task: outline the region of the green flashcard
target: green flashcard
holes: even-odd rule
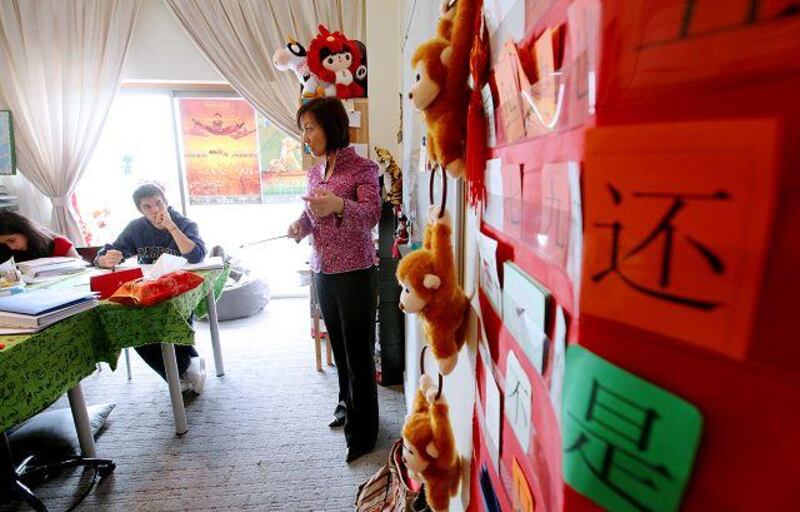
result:
[[[685,488],[690,478],[702,429],[702,416],[696,407],[682,399],[614,365],[579,346],[571,346],[567,352],[562,415],[563,423],[564,480],[575,490],[610,511],[637,511],[670,512],[679,510]]]

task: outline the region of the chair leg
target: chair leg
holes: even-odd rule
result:
[[[111,459],[88,458],[80,456],[73,456],[60,461],[49,464],[26,469],[24,473],[19,473],[19,479],[33,480],[34,481],[43,477],[46,478],[49,474],[58,472],[68,468],[79,467],[83,467],[89,469],[97,468],[99,478],[104,478],[112,473],[117,466]]]
[[[321,342],[322,344],[320,329],[320,317],[318,309],[315,309],[314,314],[313,320],[314,338],[315,360],[316,368],[318,372],[322,372],[322,367]]]
[[[329,336],[326,335],[325,339],[326,345],[326,349],[327,365],[330,366],[335,366],[335,365],[332,358],[332,349],[330,341]]]
[[[124,351],[126,366],[127,371],[127,375],[128,381],[132,379],[131,365],[130,360],[129,348],[125,348]]]
[[[24,501],[36,512],[49,512],[48,508],[43,503],[32,491],[19,480],[15,480],[10,487],[10,491],[13,499]]]

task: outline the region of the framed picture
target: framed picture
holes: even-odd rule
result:
[[[13,126],[11,112],[6,110],[0,110],[0,175],[12,175],[16,173],[15,146],[14,147]]]

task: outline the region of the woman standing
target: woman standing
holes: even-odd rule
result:
[[[320,161],[309,170],[305,209],[300,218],[289,226],[288,235],[298,242],[310,233],[314,236],[311,264],[321,310],[333,351],[339,382],[339,402],[329,427],[344,426],[347,447],[346,462],[350,462],[374,449],[378,428],[378,406],[373,357],[377,292],[377,270],[375,266],[375,247],[371,231],[380,218],[380,196],[377,164],[359,156],[349,144],[349,118],[341,102],[335,98],[322,98],[308,101],[297,111],[297,123],[303,135],[303,141]]]
[[[76,258],[80,257],[70,240],[36,224],[27,218],[14,212],[0,212],[0,262],[4,262],[13,256],[16,263],[39,258],[65,256]]]

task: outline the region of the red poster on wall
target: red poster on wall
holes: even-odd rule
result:
[[[203,99],[178,99],[183,147],[184,165],[190,204],[257,203],[261,203],[261,192],[255,112],[252,106],[244,100],[223,98]]]

